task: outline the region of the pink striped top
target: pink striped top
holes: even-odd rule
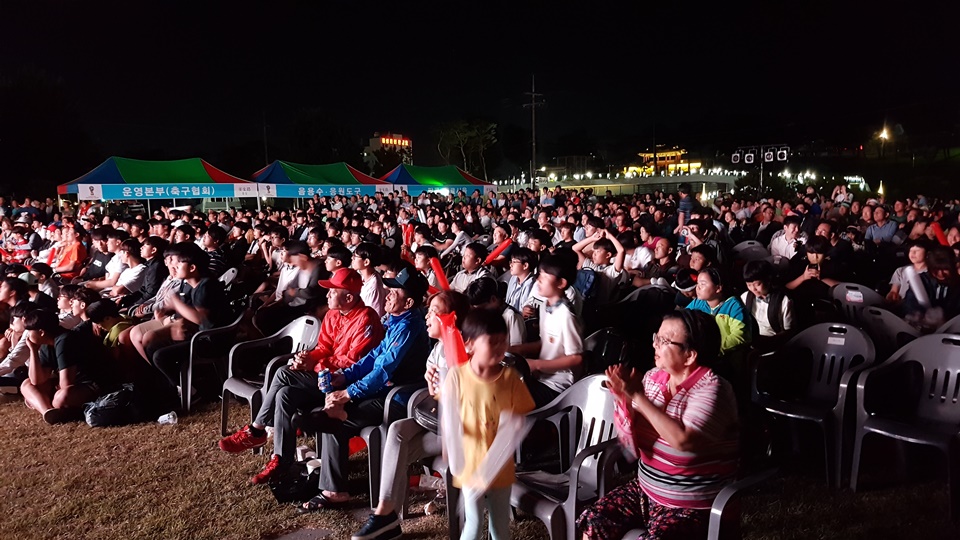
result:
[[[633,440],[639,454],[639,481],[642,489],[651,499],[665,506],[686,508],[707,509],[722,488],[735,479],[738,461],[738,445],[739,433],[736,400],[730,384],[705,367],[698,367],[677,389],[676,395],[670,396],[667,383],[670,376],[664,371],[656,368],[646,373],[643,380],[645,396],[670,417],[698,433],[696,449],[688,453],[672,448],[629,403],[619,403],[620,414],[629,415]]]

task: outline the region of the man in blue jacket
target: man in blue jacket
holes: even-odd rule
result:
[[[385,397],[393,386],[422,382],[429,348],[424,313],[421,306],[428,287],[426,279],[409,264],[393,278],[383,280],[389,291],[386,298],[384,324],[385,336],[381,344],[348,368],[331,376],[331,385],[335,390],[327,394],[325,412],[317,412],[302,421],[304,432],[322,432],[320,494],[304,504],[302,511],[313,511],[341,506],[350,500],[347,490],[349,459],[349,440],[360,433],[362,428],[381,424],[384,417]],[[390,402],[391,414],[401,418],[406,411],[407,393]]]

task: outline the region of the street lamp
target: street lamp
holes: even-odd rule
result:
[[[889,133],[885,125],[879,135],[881,142],[881,147],[880,158],[884,157],[884,147],[885,143],[889,138]]]

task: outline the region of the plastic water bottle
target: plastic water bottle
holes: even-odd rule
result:
[[[162,425],[177,425],[178,419],[176,412],[170,412],[158,418],[157,422]]]

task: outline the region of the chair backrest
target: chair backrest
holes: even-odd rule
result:
[[[565,390],[556,403],[559,409],[569,409],[571,413],[569,435],[570,439],[564,443],[573,451],[569,454],[572,458],[587,447],[601,443],[617,436],[614,420],[614,395],[605,387],[606,377],[598,374],[586,377]],[[595,468],[597,463],[593,457],[583,462],[582,467]]]
[[[960,334],[935,334],[920,337],[904,346],[891,357],[888,363],[905,362],[913,362],[920,365],[922,371],[921,385],[915,411],[916,416],[921,419],[960,425]]]
[[[882,305],[885,298],[871,288],[853,283],[840,283],[832,288],[831,295],[835,304],[841,312],[847,322],[853,324],[859,324],[861,312],[867,307]]]
[[[303,316],[290,323],[276,334],[279,337],[290,337],[292,340],[291,352],[295,353],[314,348],[318,341],[321,324],[314,316]]]
[[[633,290],[623,298],[617,302],[623,304],[637,301],[640,296],[651,290],[671,292],[671,288],[655,284],[648,284]]]
[[[225,287],[228,287],[236,278],[238,274],[238,268],[229,268],[218,280],[223,283]]]
[[[746,240],[734,245],[733,250],[734,254],[737,254],[741,252],[749,249],[753,249],[757,248],[766,249],[763,244],[755,240]]]
[[[960,315],[959,315],[947,321],[941,326],[937,329],[936,334],[960,334]]]
[[[915,339],[920,335],[918,330],[896,315],[884,309],[876,307],[867,307],[860,314],[862,327],[872,339],[875,345],[878,359],[885,359],[906,344]]]
[[[734,246],[733,251],[734,257],[744,261],[749,261],[765,259],[771,255],[768,249],[761,244],[761,243],[754,240],[746,240]]]
[[[611,327],[598,330],[586,338],[583,343],[584,351],[589,351],[590,355],[587,367],[590,373],[600,373],[608,367],[625,361],[628,347],[627,339]]]
[[[827,402],[836,402],[841,378],[846,371],[853,367],[873,364],[875,360],[875,350],[872,340],[862,331],[851,325],[835,323],[823,323],[811,327],[801,332],[785,344],[784,348],[788,350],[809,352],[813,363],[806,393],[807,397],[815,400]]]

